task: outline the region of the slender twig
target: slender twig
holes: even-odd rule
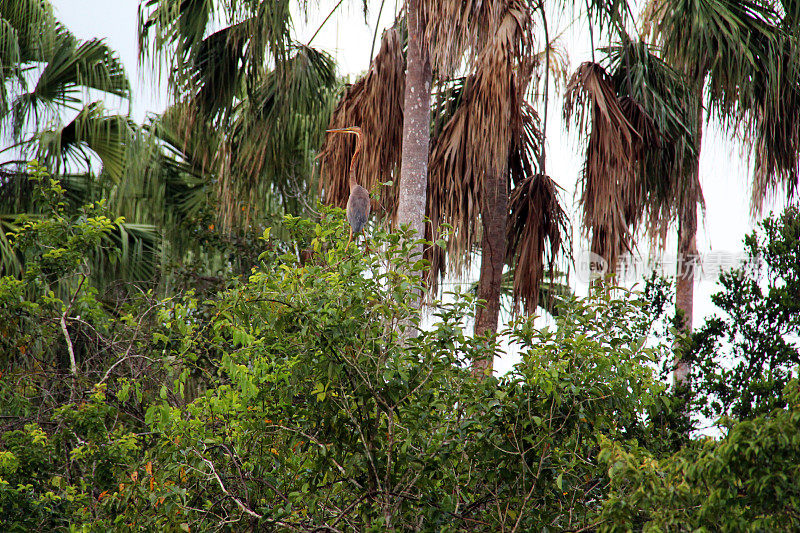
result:
[[[583,527],[579,529],[571,529],[563,530],[566,532],[577,533],[581,533],[587,531],[594,530],[598,527],[597,526],[605,522],[605,520],[602,520],[595,522]]]
[[[105,373],[102,379],[98,383],[99,385],[103,383],[110,377],[111,373],[118,365],[127,360],[137,358],[145,359],[151,363],[155,362],[155,360],[146,356],[134,354],[135,355],[126,355],[113,364]]]
[[[372,60],[378,31],[380,24],[381,15],[385,4],[385,0],[382,0],[379,9],[375,26],[370,53],[368,60],[368,64],[370,64]]]
[[[81,273],[81,279],[77,288],[71,298],[69,303],[66,307],[60,318],[60,325],[65,338],[70,360],[70,369],[73,376],[77,377],[77,365],[72,341],[66,325],[66,318],[77,296],[81,289],[83,284],[87,277],[87,274]]]
[[[73,347],[71,339],[68,331],[66,325],[65,314],[61,316],[60,321],[61,328],[66,341],[68,351],[70,360],[70,369],[73,376],[77,377],[77,368],[75,356]]]
[[[339,1],[334,7],[324,20],[306,44],[306,46],[310,46],[311,43],[330,18],[338,8],[343,2],[343,0],[339,0]]]
[[[202,460],[211,470],[212,475],[215,477],[223,493],[232,499],[243,512],[255,518],[259,519],[263,518],[263,516],[251,510],[239,499],[227,490],[222,480],[218,474],[212,462],[204,457],[200,456]]]
[[[328,446],[320,441],[315,437],[298,428],[294,428],[279,424],[265,426],[283,429],[295,433],[304,437],[313,443],[324,449]],[[347,477],[346,470],[335,460],[328,455],[326,458],[332,462],[343,476]],[[356,480],[347,478],[360,488],[362,487]]]

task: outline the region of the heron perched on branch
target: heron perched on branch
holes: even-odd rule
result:
[[[361,149],[362,139],[362,132],[360,127],[354,126],[349,128],[326,130],[331,133],[341,133],[352,134],[356,136],[356,147],[350,162],[349,177],[350,192],[346,209],[347,218],[350,225],[350,234],[347,246],[348,247],[354,235],[362,231],[365,225],[370,212],[370,199],[368,191],[363,187],[357,183],[355,165]]]

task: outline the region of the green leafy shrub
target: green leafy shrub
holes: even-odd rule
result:
[[[14,235],[30,274],[0,281],[0,311],[5,319],[0,399],[0,530],[165,531],[273,530],[282,531],[532,531],[710,529],[742,530],[752,523],[763,529],[790,529],[797,525],[798,397],[793,383],[783,396],[788,406],[743,422],[728,421],[723,440],[675,438],[676,403],[655,371],[672,346],[652,340],[652,306],[638,295],[615,289],[563,301],[551,327],[536,328],[532,319],[517,319],[503,332],[522,359],[507,375],[475,380],[469,362],[494,355],[499,347],[496,337],[474,338],[465,332],[478,302],[467,292],[431,304],[432,320],[422,328],[422,314],[412,305],[421,288],[413,272],[427,265],[408,259],[416,245],[406,234],[374,229],[364,245],[345,247],[347,233],[342,210],[322,207],[318,221],[286,217],[278,244],[264,231],[257,265],[245,274],[210,287],[158,299],[146,292],[115,307],[101,301],[84,268],[87,256],[111,244],[103,239],[108,223],[93,226],[79,213],[58,208]],[[57,184],[43,179],[38,186],[57,190]],[[99,205],[97,216],[115,222]],[[67,365],[70,342],[76,365]]]

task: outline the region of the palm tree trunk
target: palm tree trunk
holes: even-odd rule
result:
[[[428,160],[430,137],[430,106],[432,73],[428,55],[423,45],[424,33],[423,21],[419,18],[420,4],[419,0],[410,0],[407,11],[408,45],[404,105],[403,140],[397,218],[398,225],[408,224],[411,230],[416,231],[417,238],[424,238],[425,234],[424,220],[426,205]],[[420,258],[422,253],[421,245],[414,251]]]
[[[675,302],[678,319],[678,328],[687,335],[692,332],[694,283],[698,252],[696,243],[697,223],[697,206],[699,198],[700,145],[701,147],[703,111],[701,90],[698,104],[697,119],[697,159],[695,167],[695,180],[680,207],[678,233],[678,251],[676,291]],[[689,391],[690,385],[690,365],[688,361],[678,358],[674,364],[673,376],[676,390]]]
[[[675,304],[678,315],[678,327],[685,334],[691,333],[693,317],[693,302],[694,282],[697,253],[696,239],[697,221],[697,201],[696,194],[687,199],[680,215],[678,234],[678,256],[676,294]],[[678,358],[674,365],[674,381],[676,388],[689,389],[690,366],[687,361]]]
[[[478,298],[486,301],[485,307],[480,307],[477,312],[474,330],[475,336],[497,331],[499,317],[502,276],[506,253],[506,228],[508,213],[508,196],[506,172],[493,172],[488,180],[482,219],[483,234],[481,252],[481,268],[478,289]],[[491,370],[493,361],[489,359],[473,360],[473,375],[484,378]]]

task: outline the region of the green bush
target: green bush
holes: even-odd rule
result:
[[[674,438],[675,401],[654,372],[671,348],[652,341],[648,302],[618,289],[564,302],[552,326],[538,329],[531,319],[517,319],[503,333],[522,359],[508,375],[477,380],[470,373],[469,362],[496,354],[497,338],[472,338],[465,326],[478,304],[468,293],[431,303],[432,319],[423,329],[414,301],[421,288],[412,272],[427,265],[409,259],[415,244],[406,234],[374,229],[365,246],[345,246],[347,233],[342,210],[323,208],[316,222],[287,217],[281,230],[290,239],[278,245],[265,231],[258,263],[246,276],[230,278],[219,291],[190,291],[159,300],[146,292],[113,308],[100,300],[90,278],[80,275],[87,256],[110,244],[85,226],[87,220],[65,208],[14,235],[29,275],[0,280],[0,312],[15,329],[6,328],[0,392],[3,425],[0,431],[0,530],[151,531],[275,530],[280,531],[535,531],[703,529],[791,529],[797,525],[798,398],[792,384],[784,395],[790,406],[746,422],[729,422],[723,440]],[[63,247],[60,268],[48,263],[45,254]],[[76,365],[66,364],[70,342]]]

